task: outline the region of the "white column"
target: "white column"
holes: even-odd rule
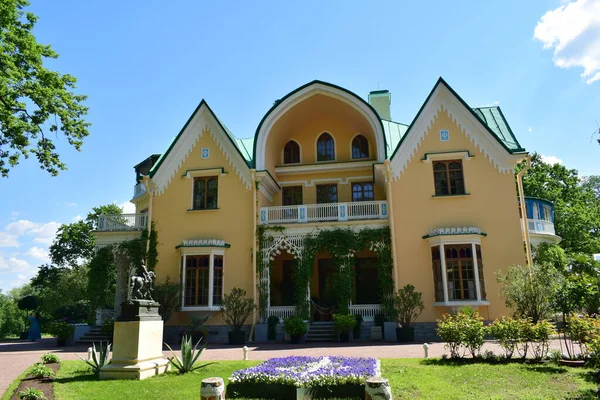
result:
[[[474,269],[475,281],[475,282],[477,301],[481,301],[481,293],[479,276],[478,265],[476,249],[476,244],[472,242],[472,252]]]
[[[209,268],[209,288],[208,303],[208,307],[211,307],[213,304],[213,290],[214,268],[214,253],[212,252],[210,253]]]
[[[183,264],[181,269],[182,279],[182,293],[183,291],[181,298],[181,307],[183,308],[185,305],[185,295],[186,281],[185,283],[186,275],[186,265],[187,255],[184,254],[183,259]]]
[[[444,302],[448,302],[448,292],[447,279],[446,264],[445,255],[444,244],[440,244],[440,255],[441,259],[442,275],[443,288]]]

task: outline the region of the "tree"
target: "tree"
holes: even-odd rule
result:
[[[31,287],[35,290],[36,294],[39,299],[39,310],[43,316],[48,317],[61,318],[67,315],[87,315],[89,311],[88,290],[88,269],[87,265],[69,267],[58,267],[50,265],[44,265],[39,268],[37,275],[31,279]],[[79,310],[75,313],[73,309]]]
[[[16,300],[13,296],[4,294],[0,291],[0,339],[2,339],[11,336],[19,336],[21,332],[25,330],[25,320],[28,312],[19,309]]]
[[[539,154],[534,153],[532,157],[532,168],[525,174],[523,180],[525,196],[538,197],[553,202],[555,210],[555,224],[556,234],[562,237],[560,245],[567,253],[580,252],[589,254],[600,252],[600,199],[594,191],[593,184],[594,180],[589,184],[582,180],[575,169],[568,169],[564,166],[559,164],[550,165],[543,162]]]
[[[44,59],[55,59],[59,56],[49,45],[38,44],[32,31],[38,18],[31,12],[24,13],[24,8],[29,5],[28,0],[1,0],[0,5],[0,172],[3,177],[7,177],[11,168],[17,165],[21,156],[28,158],[31,153],[35,155],[42,169],[55,176],[62,170],[66,170],[66,165],[61,161],[52,138],[60,131],[69,144],[79,151],[88,132],[89,123],[84,119],[89,109],[82,104],[88,96],[74,93],[76,80],[73,76],[52,71],[43,66]]]
[[[107,246],[97,251],[95,255],[89,263],[88,280],[88,291],[91,309],[111,307],[112,308],[114,300],[116,288],[116,269],[112,246]]]
[[[87,216],[85,221],[81,220],[70,224],[62,224],[57,231],[56,237],[49,249],[52,262],[57,265],[62,266],[76,265],[81,260],[87,261],[94,255],[95,237],[92,232],[96,227],[98,216],[104,214],[122,214],[122,209],[114,203],[93,208]]]

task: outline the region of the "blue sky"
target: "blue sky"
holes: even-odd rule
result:
[[[560,161],[584,175],[600,174],[600,146],[590,140],[600,118],[600,2],[593,0],[562,1],[558,0],[485,2],[477,1],[368,2],[360,1],[245,2],[151,1],[33,1],[29,9],[40,17],[35,32],[39,42],[51,44],[61,57],[48,63],[49,67],[78,77],[78,90],[88,95],[90,134],[80,153],[70,148],[59,135],[56,143],[69,169],[55,178],[40,170],[34,159],[25,160],[0,182],[0,288],[6,290],[26,282],[47,258],[47,249],[60,223],[68,223],[85,216],[92,206],[113,202],[124,204],[131,198],[135,181],[133,166],[150,154],[163,152],[203,97],[237,137],[250,137],[274,100],[308,81],[319,79],[343,86],[366,98],[369,90],[388,89],[392,92],[392,119],[409,124],[440,75],[472,106],[500,105],[523,147]]]

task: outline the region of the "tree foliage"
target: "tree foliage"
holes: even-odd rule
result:
[[[76,315],[80,318],[87,313],[89,309],[88,302],[88,267],[85,265],[69,268],[65,267],[57,267],[50,265],[44,265],[39,268],[37,275],[31,279],[31,286],[35,291],[39,299],[39,309],[43,316],[55,318],[67,317],[70,315]],[[60,309],[65,310],[66,315],[63,315],[55,312]],[[74,308],[80,310],[75,313]]]
[[[91,309],[102,308],[109,308],[113,306],[116,287],[116,269],[112,245],[98,250],[95,255],[89,263],[88,278],[88,292]]]
[[[32,30],[38,18],[31,12],[24,13],[24,8],[29,4],[27,0],[1,0],[0,5],[0,172],[3,177],[7,177],[11,168],[18,164],[21,156],[28,158],[32,153],[37,158],[41,168],[55,176],[67,166],[61,161],[53,139],[60,132],[69,144],[79,151],[88,132],[89,123],[84,120],[88,110],[83,104],[87,96],[74,93],[76,80],[73,76],[52,71],[44,67],[44,59],[55,59],[59,56],[49,45],[38,44]]]
[[[0,291],[0,339],[2,339],[11,336],[19,336],[19,334],[25,330],[25,320],[28,312],[19,309],[16,298],[9,294],[8,295],[4,294]]]
[[[564,166],[559,164],[550,165],[543,162],[540,155],[536,153],[532,157],[532,168],[523,176],[523,183],[525,196],[537,197],[553,202],[555,210],[555,224],[556,234],[563,238],[559,245],[569,253],[580,252],[591,254],[600,252],[600,198],[598,194],[600,188],[597,177],[592,177],[581,180],[576,169],[568,169]]]

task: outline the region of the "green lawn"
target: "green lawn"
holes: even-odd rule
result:
[[[458,364],[447,361],[437,360],[405,359],[383,359],[382,370],[384,376],[389,379],[395,399],[538,399],[596,399],[592,392],[598,387],[591,381],[590,370],[559,367],[553,364],[531,365],[516,363],[491,365],[483,363],[466,363]],[[222,361],[208,367],[200,372],[179,376],[172,373],[143,381],[98,381],[89,371],[86,365],[80,361],[63,361],[55,382],[55,395],[58,400],[85,399],[125,399],[129,400],[178,399],[199,398],[201,378],[212,376],[228,377],[234,370],[256,365],[259,361]]]

